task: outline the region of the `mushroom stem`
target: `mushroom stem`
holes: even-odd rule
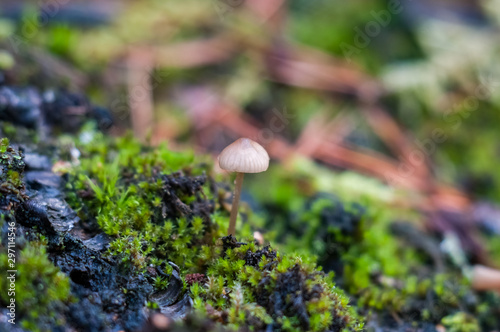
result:
[[[238,208],[241,192],[242,185],[244,176],[244,173],[240,172],[236,172],[235,186],[234,195],[232,205],[230,216],[230,222],[228,230],[228,234],[231,235],[235,235],[236,220],[237,218],[238,212]]]

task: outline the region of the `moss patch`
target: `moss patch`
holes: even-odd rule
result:
[[[415,236],[429,245],[417,246],[400,234],[416,231],[411,227],[395,233],[394,219],[410,215],[372,199],[362,198],[359,203],[347,203],[331,193],[318,193],[307,174],[274,176],[273,189],[263,196],[268,222],[265,226],[260,217],[245,212],[237,230],[242,242],[224,235],[229,221],[225,201],[229,187],[214,180],[210,174],[210,165],[196,160],[191,152],[174,152],[165,145],[154,148],[142,145],[129,136],[113,139],[87,128],[68,146],[68,137],[61,137],[54,150],[64,167],[58,168],[65,184],[65,199],[78,214],[80,221],[70,233],[46,232],[47,224],[23,223],[33,244],[46,248],[39,251],[63,272],[76,302],[69,304],[69,294],[53,294],[52,301],[40,315],[23,317],[25,324],[40,324],[52,327],[69,322],[84,326],[90,317],[97,317],[85,328],[101,330],[108,326],[129,330],[140,328],[145,322],[143,313],[152,314],[169,306],[185,310],[191,296],[193,309],[182,328],[188,328],[192,324],[213,329],[250,327],[255,330],[277,329],[290,331],[361,330],[365,319],[383,326],[397,317],[407,324],[448,324],[451,328],[464,319],[473,327],[475,323],[465,319],[472,315],[481,328],[494,327],[496,295],[480,297],[472,291],[459,269],[446,262],[443,252],[433,253],[433,245],[437,240],[418,230]],[[3,214],[10,219],[14,213],[34,210],[25,196],[21,167],[18,178],[9,175],[9,196],[19,208]],[[6,145],[4,152],[12,162],[5,164],[9,171],[22,166],[22,154]],[[260,229],[275,246],[258,246],[251,237],[254,229]],[[77,159],[63,152],[76,148],[82,155]],[[50,237],[47,246],[39,243],[41,232]],[[61,272],[53,272],[49,277],[55,279]]]
[[[269,325],[276,329],[291,331],[301,331],[305,330],[318,331],[343,329],[352,331],[361,330],[363,326],[356,314],[354,308],[350,307],[348,298],[333,283],[332,276],[317,270],[314,263],[304,261],[298,257],[284,256],[268,247],[259,248],[253,243],[239,243],[232,237],[224,237],[222,242],[218,258],[210,264],[207,273],[208,281],[203,285],[196,283],[190,287],[196,309],[212,319],[217,320],[234,328],[249,326],[264,330]]]
[[[253,243],[239,243],[233,238],[222,238],[228,223],[228,213],[213,197],[219,197],[219,187],[206,173],[208,168],[201,164],[195,164],[191,153],[175,153],[163,146],[154,149],[142,146],[130,137],[110,140],[97,136],[90,142],[76,144],[82,153],[80,164],[72,169],[67,186],[67,195],[73,207],[78,210],[83,224],[90,231],[103,230],[111,239],[107,255],[121,261],[122,266],[132,273],[143,273],[152,268],[162,271],[167,276],[172,273],[169,261],[177,264],[189,283],[188,287],[193,297],[195,312],[214,321],[232,327],[251,326],[255,329],[264,329],[269,325],[286,330],[311,330],[338,329],[359,330],[362,326],[347,297],[333,284],[332,277],[317,270],[313,262],[305,262],[298,256],[281,255],[269,247],[258,247]],[[157,290],[168,289],[168,278],[157,276],[153,282]],[[251,235],[248,228],[242,232],[245,237]]]

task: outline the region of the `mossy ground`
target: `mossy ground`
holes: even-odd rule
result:
[[[37,273],[19,272],[19,279],[39,310],[34,313],[20,307],[23,324],[28,329],[71,325],[71,319],[82,320],[99,308],[98,323],[92,326],[97,332],[109,324],[126,329],[136,329],[146,322],[132,315],[136,325],[123,317],[113,322],[105,315],[128,315],[142,306],[150,314],[160,310],[158,304],[147,300],[151,292],[159,292],[172,286],[173,266],[178,266],[183,284],[181,291],[191,296],[193,309],[185,323],[189,325],[193,318],[209,321],[217,328],[265,330],[269,328],[293,331],[361,330],[365,324],[372,327],[405,325],[422,328],[441,324],[453,331],[476,331],[497,326],[498,296],[492,293],[480,294],[473,292],[459,267],[454,266],[444,254],[432,250],[438,240],[413,226],[414,213],[388,206],[381,198],[391,193],[378,183],[366,187],[362,195],[343,190],[350,185],[338,186],[341,199],[299,166],[291,173],[282,173],[276,166],[261,177],[270,184],[266,190],[257,191],[259,216],[244,206],[238,224],[237,239],[225,236],[228,223],[227,186],[211,173],[210,160],[197,157],[191,152],[174,152],[165,145],[158,147],[144,146],[129,136],[114,139],[87,127],[75,138],[62,137],[53,142],[58,171],[64,180],[66,200],[81,219],[70,234],[58,234],[46,243],[40,224],[29,231],[28,241],[20,234],[25,247],[21,251],[19,271],[27,271],[35,259]],[[108,246],[102,250],[77,249],[94,258],[74,268],[76,253],[70,251],[97,235],[104,235]],[[9,172],[9,196],[3,196],[20,204],[25,201],[21,168],[18,175]],[[394,228],[394,220],[409,220],[409,232],[428,241],[428,247],[412,245]],[[118,281],[110,286],[118,300],[105,301],[106,278],[112,278],[114,272],[122,278],[132,278],[134,283]],[[14,158],[18,152],[3,141],[2,154],[13,157],[13,168],[24,158]],[[256,245],[252,235],[255,230],[261,231],[273,247]],[[340,180],[319,170],[314,175],[333,182]],[[64,150],[77,148],[82,155],[76,161]],[[93,303],[95,296],[102,298],[102,303]],[[105,266],[112,272],[97,272]],[[362,180],[350,177],[347,183]],[[30,287],[31,283],[45,287]]]
[[[15,283],[5,277],[0,279],[0,287],[3,291],[0,296],[3,304],[11,304],[11,298],[15,298],[17,309],[16,314],[21,317],[20,325],[27,330],[35,331],[43,329],[48,330],[56,321],[63,321],[63,309],[71,302],[69,278],[56,267],[48,258],[45,247],[46,241],[44,236],[38,237],[32,241],[27,241],[17,226],[15,212],[20,205],[28,199],[23,176],[25,165],[23,152],[9,145],[9,139],[3,138],[0,142],[0,227],[2,231],[0,242],[0,267],[2,271],[15,270]]]
[[[80,146],[82,153],[81,164],[72,170],[67,186],[68,192],[75,193],[71,204],[81,212],[81,218],[91,223],[93,218],[100,228],[113,239],[107,253],[119,258],[124,265],[139,273],[149,267],[170,266],[163,263],[171,261],[179,266],[183,275],[197,273],[205,274],[208,281],[204,284],[194,283],[190,287],[195,310],[232,327],[252,326],[256,329],[265,329],[267,325],[289,329],[324,330],[330,328],[345,328],[356,330],[362,326],[354,311],[349,307],[348,298],[335,288],[331,278],[316,270],[312,262],[307,264],[298,257],[283,256],[275,252],[269,257],[252,243],[250,232],[251,227],[248,223],[239,230],[249,244],[220,245],[228,224],[227,213],[218,201],[222,189],[205,173],[210,170],[206,164],[195,164],[191,153],[175,153],[163,146],[153,149],[144,147],[130,137],[121,138],[112,143],[101,137],[95,137],[93,141]],[[279,289],[285,278],[296,278],[296,289]],[[273,295],[280,297],[270,304],[269,297]],[[251,261],[248,255],[256,257]],[[157,279],[157,286],[163,282]],[[291,277],[287,273],[296,274]]]
[[[439,247],[444,234],[431,234],[421,227],[424,218],[418,212],[389,204],[400,194],[385,185],[350,172],[339,174],[302,160],[286,169],[279,165],[245,183],[254,200],[247,200],[257,214],[244,207],[237,234],[242,245],[225,248],[221,240],[227,227],[227,207],[231,187],[227,178],[214,181],[208,165],[190,152],[174,152],[166,147],[148,148],[129,138],[114,140],[88,129],[76,137],[62,136],[48,143],[36,131],[1,122],[1,135],[51,157],[66,184],[65,199],[82,219],[69,234],[52,233],[40,207],[29,203],[21,171],[22,153],[2,142],[0,201],[5,225],[15,219],[23,220],[23,209],[27,209],[39,223],[19,226],[19,269],[30,271],[29,260],[40,262],[34,274],[19,273],[20,284],[36,298],[49,295],[44,307],[33,312],[20,307],[20,319],[32,330],[78,323],[81,329],[138,328],[147,291],[170,289],[175,269],[168,261],[177,264],[186,283],[184,291],[193,297],[196,311],[185,322],[202,329],[207,321],[231,327],[250,325],[257,328],[269,322],[285,329],[310,327],[320,329],[330,321],[334,329],[342,317],[357,327],[356,311],[369,328],[390,330],[409,329],[435,330],[438,323],[452,331],[499,330],[498,294],[473,292],[464,273],[468,266],[457,266]],[[155,69],[155,110],[180,128],[177,137],[191,136],[191,123],[170,93],[189,85],[215,90],[263,124],[270,122],[268,110],[286,106],[287,128],[279,136],[297,139],[312,117],[325,113],[331,119],[347,111],[355,127],[344,142],[386,154],[388,150],[369,126],[359,104],[350,95],[339,98],[262,79],[262,73],[269,73],[266,51],[281,47],[283,40],[296,41],[345,59],[344,45],[358,38],[358,30],[373,21],[373,14],[387,9],[388,1],[318,2],[294,0],[286,14],[284,37],[262,38],[266,33],[247,33],[253,28],[264,31],[244,15],[221,3],[189,1],[144,1],[131,3],[113,15],[113,23],[83,30],[66,24],[36,24],[36,33],[22,47],[47,50],[87,74],[90,94],[121,112],[122,85],[119,79],[110,86],[108,78],[131,45],[189,42],[212,36],[220,30],[231,39],[261,46],[262,54],[237,44],[238,52],[226,62],[198,69],[159,67]],[[350,59],[381,81],[388,94],[383,103],[389,115],[424,146],[437,128],[447,139],[433,147],[429,157],[437,181],[456,184],[474,198],[499,201],[500,175],[491,157],[498,155],[499,100],[494,76],[498,51],[492,38],[476,38],[498,28],[496,11],[475,9],[470,13],[480,25],[457,18],[457,24],[437,24],[434,7],[428,8],[433,20],[422,19],[420,9],[411,21],[395,14],[380,34]],[[33,23],[28,12],[18,24],[3,19],[0,23],[0,69],[14,68],[9,74],[17,84],[26,81],[46,86],[67,79],[54,72],[47,78],[34,60],[23,61],[7,47]],[[479,232],[493,262],[500,259],[498,232]],[[278,294],[300,291],[308,315],[291,313],[296,304]],[[69,281],[71,294],[47,292],[46,285]],[[274,249],[254,247],[252,231],[259,230]],[[88,249],[82,241],[97,237],[105,249]],[[447,36],[447,48],[435,40],[436,36]],[[147,313],[157,310],[157,304],[148,302]],[[476,99],[478,88],[486,88],[488,93]],[[70,157],[74,147],[83,154],[78,158]],[[4,235],[0,258],[6,258]],[[59,281],[55,264],[66,277]],[[449,59],[447,66],[436,66],[443,59]],[[240,317],[250,312],[250,321]],[[318,273],[319,268],[335,276]],[[39,239],[44,233],[49,241]],[[282,281],[291,284],[287,290]],[[256,279],[266,280],[255,285]]]
[[[52,326],[64,323],[64,308],[72,302],[70,291],[70,281],[67,275],[61,272],[48,258],[46,251],[45,246],[42,242],[35,241],[33,242],[27,242],[19,251],[17,262],[16,285],[15,283],[16,293],[17,313],[21,316],[20,326],[28,331],[49,330]],[[0,258],[0,268],[4,271],[10,270],[8,263],[8,255],[3,249]],[[1,289],[8,289],[9,280],[2,278],[0,285]],[[2,303],[9,303],[10,299],[7,292],[2,292]]]
[[[33,315],[20,308],[23,325],[32,329],[46,330],[48,326],[72,325],[71,319],[81,320],[72,310],[85,310],[84,302],[92,298],[83,292],[83,288],[95,291],[103,300],[105,287],[101,287],[108,275],[92,269],[112,269],[115,265],[121,275],[144,279],[154,293],[169,288],[172,276],[172,266],[178,266],[184,281],[197,272],[203,282],[184,283],[184,291],[191,295],[194,309],[192,315],[211,320],[230,329],[247,328],[263,330],[271,326],[285,330],[360,330],[363,325],[347,296],[333,284],[332,277],[318,270],[315,263],[301,256],[280,254],[269,247],[259,247],[252,241],[252,228],[258,225],[248,221],[239,225],[239,238],[246,238],[245,243],[224,237],[228,224],[228,212],[221,203],[227,192],[208,175],[209,164],[194,161],[193,154],[173,152],[165,146],[154,148],[143,146],[129,136],[111,140],[96,131],[90,130],[83,133],[73,146],[82,152],[78,161],[60,152],[67,141],[63,136],[56,144],[60,161],[58,168],[65,180],[66,201],[78,212],[80,223],[68,234],[53,234],[52,229],[44,229],[44,223],[31,223],[20,220],[28,236],[19,236],[29,247],[38,245],[39,273],[47,290],[44,309]],[[95,255],[96,262],[79,263],[73,252],[80,242],[73,237],[78,235],[83,241],[103,232],[110,243],[103,252],[78,251],[86,257]],[[23,272],[30,268],[30,259],[18,261]],[[132,290],[124,286],[117,299],[126,298]],[[36,299],[45,294],[32,289],[26,292]],[[158,304],[148,302],[146,311],[153,312],[157,310]],[[125,319],[119,319],[117,325],[132,330]],[[48,256],[64,273],[48,261],[45,247],[50,251]],[[43,243],[36,240],[37,236],[51,238]],[[13,218],[22,219],[26,215],[19,211]],[[26,277],[41,278],[36,274],[24,272]],[[98,330],[102,324],[93,324],[90,328]],[[19,200],[19,208],[30,207]],[[116,305],[131,306],[126,300]],[[110,305],[104,311],[117,311]],[[51,287],[57,287],[58,292],[54,292]],[[3,150],[15,151],[10,147]]]
[[[441,249],[442,236],[425,231],[418,222],[422,219],[415,211],[391,205],[387,199],[396,194],[391,189],[373,181],[364,182],[361,178],[348,172],[338,175],[326,172],[320,167],[299,160],[291,169],[292,175],[282,173],[278,167],[263,175],[263,182],[271,182],[270,190],[261,190],[257,185],[254,189],[267,211],[272,211],[265,226],[269,236],[275,234],[280,248],[289,252],[298,252],[304,255],[315,255],[319,264],[327,270],[336,272],[334,281],[350,295],[367,321],[366,327],[377,328],[386,321],[386,327],[415,329],[420,328],[433,328],[440,324],[452,330],[466,331],[495,329],[498,325],[498,294],[473,292],[469,280],[463,273],[468,267],[455,264],[452,257]],[[273,222],[274,218],[287,221],[285,225]],[[461,248],[454,248],[455,252],[460,253]]]

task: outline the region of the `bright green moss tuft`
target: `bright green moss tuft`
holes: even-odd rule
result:
[[[81,163],[73,168],[70,180],[67,185],[68,199],[71,205],[78,210],[81,218],[87,222],[95,223],[112,238],[108,254],[118,257],[123,264],[142,271],[147,265],[165,260],[170,260],[184,268],[196,270],[200,268],[202,245],[212,243],[212,235],[216,235],[217,231],[209,217],[213,209],[209,200],[210,193],[203,166],[193,164],[193,154],[189,152],[179,153],[171,151],[164,145],[154,148],[145,147],[129,136],[114,140],[105,138],[101,134],[92,132],[93,140],[78,145],[82,153]],[[195,209],[202,209],[203,213],[198,213]]]
[[[42,331],[47,324],[64,325],[63,309],[70,300],[70,283],[68,277],[57,268],[53,264],[48,258],[43,244],[36,242],[30,242],[20,251],[15,267],[17,271],[16,276],[15,289],[15,293],[17,321],[24,328],[31,331]],[[11,270],[8,266],[8,256],[4,247],[0,255],[0,269],[4,271]],[[5,278],[0,278],[0,289],[5,290],[9,289],[8,280]],[[3,304],[7,304],[10,300],[7,291],[3,291],[0,296]]]
[[[210,263],[207,274],[209,280],[205,285],[194,284],[190,289],[196,309],[199,313],[212,319],[225,316],[230,327],[237,328],[250,325],[258,329],[263,329],[270,324],[275,328],[290,331],[316,331],[345,329],[353,331],[360,330],[363,326],[345,294],[335,287],[331,276],[318,271],[314,263],[305,261],[299,257],[281,255],[268,247],[258,248],[253,243],[243,244],[223,238],[223,250],[217,252],[220,256]]]
[[[452,332],[477,332],[481,331],[479,324],[476,319],[476,318],[469,314],[462,312],[455,313],[457,314],[444,317],[442,320],[443,326],[447,327],[447,331]]]

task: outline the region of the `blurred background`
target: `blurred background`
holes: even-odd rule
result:
[[[0,62],[2,85],[24,85],[84,92],[92,102],[110,110],[115,122],[110,129],[105,117],[98,124],[117,136],[130,129],[143,142],[153,145],[167,141],[173,149],[191,148],[198,153],[217,155],[227,144],[244,135],[266,146],[273,162],[268,172],[248,177],[243,200],[257,213],[264,236],[294,250],[314,253],[327,268],[329,258],[338,248],[325,248],[324,221],[342,223],[347,213],[333,209],[332,216],[319,213],[318,197],[353,202],[374,211],[366,229],[374,236],[367,239],[367,259],[352,264],[366,265],[367,276],[382,270],[384,275],[400,276],[407,272],[394,259],[383,261],[386,253],[397,255],[400,239],[387,239],[384,234],[395,221],[404,221],[448,244],[458,243],[469,264],[500,265],[500,208],[499,136],[500,114],[500,4],[499,0],[410,0],[338,1],[316,0],[186,0],[104,1],[54,0],[39,2],[5,0],[0,3]],[[372,253],[377,247],[387,245],[385,253]],[[304,219],[311,231],[302,233]]]

